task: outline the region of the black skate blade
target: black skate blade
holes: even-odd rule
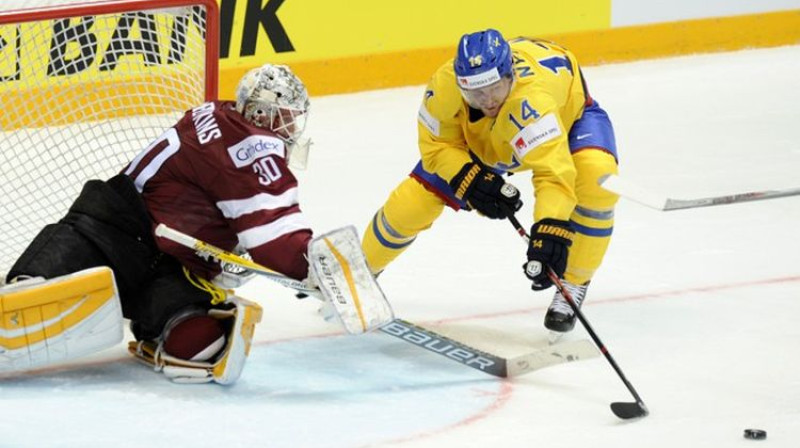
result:
[[[650,413],[643,403],[635,402],[615,402],[610,404],[613,412],[618,418],[626,420],[645,417]]]

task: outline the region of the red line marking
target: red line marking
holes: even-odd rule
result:
[[[593,299],[587,302],[588,305],[605,305],[623,302],[636,301],[664,298],[676,296],[680,296],[692,293],[709,293],[740,288],[800,282],[800,276],[788,276],[775,278],[706,286],[693,287],[666,291],[625,296],[613,297],[605,299]],[[546,309],[548,305],[540,305],[542,306],[529,307],[513,310],[491,313],[479,314],[428,321],[429,324],[441,324],[472,320],[489,319],[506,316],[530,313],[532,311]]]
[[[452,430],[468,426],[485,418],[505,406],[512,396],[513,386],[510,381],[501,380],[500,385],[500,390],[495,394],[496,398],[487,406],[475,414],[462,420],[446,426],[404,437],[366,444],[360,447],[363,448],[392,445],[431,437]]]

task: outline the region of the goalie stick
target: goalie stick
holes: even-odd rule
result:
[[[596,348],[587,340],[576,341],[553,345],[547,348],[511,358],[503,358],[471,347],[467,345],[401,319],[395,319],[379,329],[383,332],[489,374],[503,378],[516,376],[555,364],[591,358],[597,356]],[[319,298],[319,291],[300,281],[294,280],[253,261],[222,249],[170,228],[162,223],[156,227],[155,234],[160,237],[166,238],[193,249],[202,257],[210,257],[243,268],[252,270],[282,285]]]
[[[604,189],[638,203],[660,211],[667,211],[703,207],[762,200],[800,195],[800,188],[794,188],[779,190],[767,190],[736,194],[693,199],[679,199],[669,198],[655,193],[617,175],[609,175],[600,178],[597,183]]]
[[[618,417],[624,420],[644,417],[648,415],[649,411],[641,398],[633,386],[628,380],[608,350],[599,338],[579,307],[576,305],[572,296],[552,269],[548,265],[547,270],[548,276],[558,290],[564,297],[566,301],[601,352],[615,371],[626,387],[635,399],[635,402],[613,402],[610,406],[614,414]],[[511,223],[521,237],[529,244],[530,238],[526,231],[514,214],[509,211],[508,218]]]
[[[383,326],[380,330],[385,333],[416,345],[472,368],[497,377],[508,378],[519,376],[543,368],[562,363],[588,359],[598,356],[598,351],[591,342],[585,339],[560,343],[527,353],[509,358],[502,357],[473,347],[407,321],[399,318]]]
[[[212,258],[220,262],[224,262],[257,272],[261,275],[282,285],[306,294],[317,294],[320,292],[315,288],[309,287],[305,282],[293,279],[246,258],[224,250],[186,234],[171,228],[163,224],[159,224],[155,230],[155,235],[164,238],[174,241],[186,247],[194,249],[201,258]]]

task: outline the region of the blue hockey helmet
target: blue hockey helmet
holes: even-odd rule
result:
[[[460,40],[454,62],[454,67],[459,87],[465,90],[477,89],[495,83],[503,77],[512,77],[512,58],[510,46],[499,31],[491,29],[463,35]]]

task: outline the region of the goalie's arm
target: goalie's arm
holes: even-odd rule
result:
[[[195,250],[199,256],[209,256],[221,261],[252,270],[270,279],[290,288],[317,296],[321,296],[332,303],[345,329],[352,335],[371,331],[389,322],[394,318],[392,309],[373,277],[366,264],[355,229],[351,227],[341,229],[322,235],[310,242],[308,255],[311,262],[311,267],[319,280],[320,290],[306,282],[292,279],[262,265],[199,240],[162,224],[158,224],[155,232],[156,236],[167,238]]]

